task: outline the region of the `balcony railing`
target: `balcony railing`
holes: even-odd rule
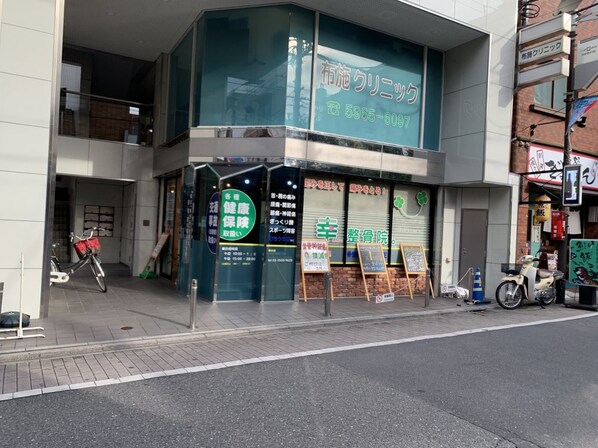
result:
[[[153,105],[127,101],[61,89],[60,119],[59,128],[60,135],[122,142],[148,146],[152,145]]]

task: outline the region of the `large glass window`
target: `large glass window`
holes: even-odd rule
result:
[[[440,133],[441,107],[443,72],[443,53],[429,49],[427,55],[425,112],[423,148],[433,150],[439,151]]]
[[[376,182],[338,177],[307,175],[304,184],[304,196],[302,240],[326,239],[331,253],[331,264],[358,264],[359,260],[356,248],[358,243],[378,243],[382,244],[386,259],[392,264],[401,264],[400,243],[421,244],[428,250],[432,231],[431,220],[431,189],[427,187]],[[346,218],[346,231],[344,224]]]
[[[291,17],[288,45],[287,95],[286,104],[286,125],[307,129],[309,126],[311,95],[312,61],[313,60],[314,16],[313,12],[295,7],[291,7],[290,17]]]
[[[301,100],[309,97],[310,47],[313,33],[310,29],[309,13],[289,6],[275,6],[231,11],[213,11],[205,14],[203,39],[204,43],[200,100],[198,125],[285,125],[287,117],[291,124],[304,126],[308,119],[306,114],[308,104]],[[287,111],[287,93],[293,98]]]
[[[357,251],[357,243],[382,243],[386,258],[389,240],[389,185],[364,181],[362,182],[350,182],[349,187],[349,207],[346,249],[346,263],[359,263]]]
[[[326,239],[331,253],[331,263],[343,263],[345,223],[345,181],[330,177],[307,176],[304,181],[304,204],[302,234],[303,240],[316,239]]]
[[[419,143],[423,61],[423,47],[322,15],[320,19],[318,51],[315,85],[316,93],[315,130],[366,139],[417,147]]]
[[[193,40],[192,37],[193,33],[191,30],[173,52],[170,57],[169,88],[168,114],[167,129],[167,139],[172,139],[189,128],[190,98],[192,47]]]
[[[534,86],[534,103],[557,110],[564,110],[565,106],[565,97],[567,82],[567,78],[560,78],[560,79],[544,83]]]
[[[400,243],[415,244],[421,244],[428,250],[431,230],[430,206],[431,200],[431,192],[429,188],[415,186],[399,185],[395,185],[393,192],[393,204],[391,263],[402,264],[402,259],[400,253]]]

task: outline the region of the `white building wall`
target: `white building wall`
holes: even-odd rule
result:
[[[100,179],[86,178],[80,178],[76,180],[75,205],[75,217],[72,230],[76,235],[81,235],[84,230],[84,216],[85,206],[89,206],[112,207],[114,212],[113,230],[112,236],[108,237],[104,236],[100,237],[101,249],[101,253],[100,258],[103,263],[120,263],[121,239],[121,231],[123,215],[123,204],[124,184],[112,181],[108,182]],[[71,259],[75,262],[78,258],[73,249],[71,252]]]
[[[516,218],[518,191],[516,177],[509,173],[510,148],[516,44],[517,1],[491,0],[446,0],[441,2],[434,0],[406,0],[406,2],[462,22],[488,33],[488,37],[479,38],[446,52],[441,149],[446,154],[445,183],[457,188],[444,188],[440,203],[443,208],[436,221],[438,232],[436,242],[442,242],[436,259],[439,283],[454,283],[458,281],[462,208],[479,208],[488,210],[485,277],[485,296],[491,298],[501,276],[499,264],[513,258],[516,238]],[[472,185],[463,189],[464,184]]]
[[[118,206],[126,208],[121,233],[122,238],[121,259],[102,256],[102,262],[122,262],[131,267],[133,274],[140,273],[144,268],[157,241],[158,192],[159,184],[158,180],[153,178],[153,148],[118,142],[104,141],[64,136],[59,136],[56,141],[57,155],[57,174],[88,178],[112,179],[132,183],[131,187],[125,190],[125,201]],[[99,189],[98,194],[108,202],[112,201],[110,192]],[[78,198],[77,207],[83,206]]]
[[[0,242],[2,253],[0,260],[0,282],[4,282],[2,311],[19,310],[19,298],[23,296],[23,311],[35,318],[39,317],[40,305],[46,211],[46,194],[47,190],[53,95],[57,69],[55,65],[61,50],[61,30],[57,31],[64,6],[62,0],[1,0],[0,6],[0,161]],[[21,253],[24,257],[24,290],[20,291]]]

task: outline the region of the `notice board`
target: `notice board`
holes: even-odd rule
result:
[[[428,267],[424,248],[422,244],[409,244],[401,243],[400,246],[402,256],[407,280],[408,287],[411,299],[413,299],[413,293],[410,281],[410,275],[426,275],[428,271]],[[433,299],[434,297],[434,293],[431,278],[429,284],[431,291]]]
[[[301,266],[304,273],[324,273],[328,272],[330,268],[329,263],[328,245],[326,240],[304,240],[301,244]]]
[[[400,247],[406,272],[413,274],[425,274],[427,269],[427,264],[423,245],[419,244],[400,244]]]
[[[366,275],[386,275],[389,293],[392,293],[392,289],[389,278],[382,244],[378,243],[358,243],[357,248],[366,295],[368,302],[370,298],[367,282]]]
[[[305,274],[327,274],[330,270],[329,253],[327,241],[323,239],[321,240],[303,240],[301,243],[301,270],[304,302],[308,301],[307,300]],[[333,294],[332,283],[330,284],[331,292],[331,297],[333,301]]]
[[[387,274],[386,264],[383,249],[381,244],[370,244],[358,243],[357,248],[362,271],[366,274]]]

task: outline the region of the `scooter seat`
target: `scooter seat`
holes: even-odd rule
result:
[[[537,272],[537,276],[540,278],[548,278],[552,276],[553,276],[553,271],[545,269],[538,269]]]

